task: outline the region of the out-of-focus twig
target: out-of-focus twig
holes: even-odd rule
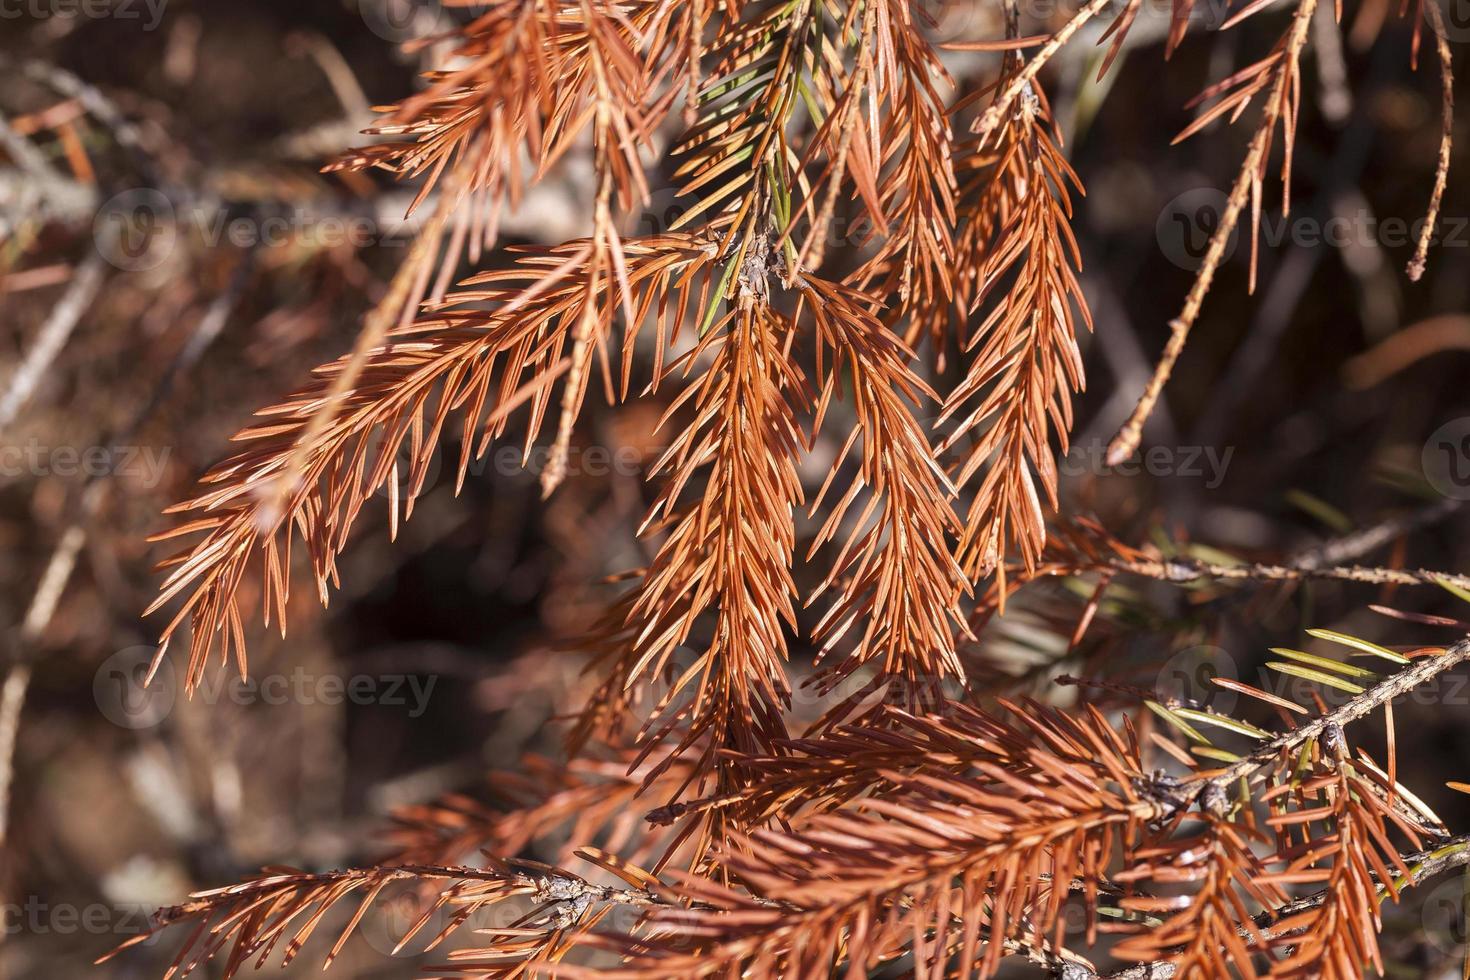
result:
[[[52,310],[29,351],[0,396],[0,432],[9,425],[28,401],[67,341],[81,317],[96,296],[105,277],[106,263],[100,252],[94,250],[76,271],[65,292]]]
[[[1470,317],[1462,314],[1448,314],[1425,319],[1392,333],[1376,346],[1348,360],[1343,366],[1344,381],[1351,388],[1361,390],[1378,385],[1423,359],[1448,351],[1470,351]]]
[[[339,405],[355,384],[371,352],[383,343],[390,329],[414,313],[414,297],[421,296],[438,254],[442,229],[454,208],[455,194],[446,188],[425,227],[419,232],[408,254],[394,275],[387,294],[367,315],[346,365],[336,376],[330,389],[302,433],[273,487],[277,509],[283,514],[285,503],[297,489],[297,484],[309,458],[326,427],[335,419]]]
[[[1352,561],[1405,535],[1435,524],[1459,511],[1465,502],[1455,499],[1447,498],[1409,513],[1390,517],[1378,523],[1334,539],[1316,547],[1299,552],[1286,563],[1291,568],[1308,571]]]
[[[1349,86],[1349,72],[1344,59],[1340,29],[1333,8],[1325,5],[1317,8],[1311,37],[1319,73],[1318,105],[1324,117],[1334,124],[1341,124],[1351,113],[1353,102],[1352,92]]]
[[[66,179],[54,169],[41,152],[29,141],[19,134],[4,115],[0,113],[0,145],[15,164],[31,177],[42,182]]]
[[[1407,267],[1407,274],[1411,281],[1418,281],[1424,272],[1427,254],[1434,232],[1444,192],[1446,188],[1452,150],[1454,118],[1453,111],[1453,80],[1452,57],[1442,13],[1434,1],[1420,4],[1435,36],[1438,60],[1441,68],[1442,92],[1442,131],[1433,190],[1415,252]]]
[[[315,32],[298,32],[287,38],[288,50],[310,56],[327,79],[344,112],[343,117],[316,125],[303,132],[289,134],[277,142],[276,149],[284,157],[296,159],[318,158],[337,154],[352,144],[373,117],[372,106],[351,68],[336,47],[324,36]]]
[[[85,539],[85,533],[80,524],[72,524],[66,531],[51,555],[21,626],[18,638],[18,650],[0,693],[0,854],[7,839],[10,789],[13,781],[13,758],[20,717],[31,675],[31,665],[24,657],[51,620]]]
[[[14,756],[20,718],[32,673],[33,649],[51,621],[87,537],[87,525],[99,507],[108,484],[105,476],[92,476],[83,489],[77,517],[66,528],[51,555],[18,633],[15,649],[11,651],[10,668],[0,692],[0,855],[7,838],[10,788],[13,782]],[[246,253],[225,291],[214,300],[191,337],[161,376],[151,398],[110,441],[115,444],[131,437],[164,400],[177,377],[195,363],[223,327],[248,278],[253,253]]]
[[[1088,555],[1051,564],[1045,572],[1047,576],[1123,572],[1179,585],[1204,580],[1281,582],[1321,579],[1388,585],[1448,584],[1470,590],[1470,576],[1429,570],[1363,566],[1349,563],[1403,536],[1436,523],[1462,509],[1463,501],[1446,499],[1406,514],[1392,516],[1374,525],[1298,553],[1281,564],[1206,562],[1187,555],[1152,557],[1130,549],[1127,553]],[[1017,566],[1013,573],[1017,583],[1026,581],[1025,569]]]
[[[106,128],[120,147],[129,154],[144,175],[156,181],[159,177],[154,157],[140,128],[130,121],[118,106],[95,86],[73,73],[50,63],[33,59],[17,63],[7,55],[0,51],[0,71],[18,71],[20,75],[78,102],[87,113]]]

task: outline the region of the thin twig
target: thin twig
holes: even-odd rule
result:
[[[1138,450],[1144,424],[1163,391],[1182,352],[1218,269],[1224,258],[1226,247],[1237,226],[1240,214],[1248,201],[1252,202],[1253,216],[1258,219],[1261,181],[1276,126],[1282,117],[1284,101],[1289,97],[1292,80],[1297,77],[1298,59],[1307,42],[1317,0],[1304,0],[1299,6],[1281,52],[1275,79],[1264,107],[1262,119],[1255,132],[1222,214],[1179,316],[1170,322],[1171,334],[1158,365],[1133,411],[1109,446],[1106,457],[1108,465],[1117,466]],[[1252,282],[1255,266],[1252,260]]]
[[[1470,590],[1470,576],[1420,569],[1400,569],[1351,565],[1300,567],[1251,563],[1230,565],[1207,562],[1185,557],[1151,560],[1135,560],[1113,559],[1106,562],[1109,568],[1150,578],[1180,584],[1206,579],[1225,580],[1298,581],[1308,579],[1323,579],[1385,585],[1429,585],[1450,584]]]
[[[59,602],[86,536],[80,524],[73,524],[67,529],[53,552],[27,611],[20,630],[17,655],[0,693],[0,851],[7,840],[10,789],[13,782],[13,754],[22,710],[31,675],[31,666],[24,658],[49,623]]]
[[[18,65],[7,55],[0,51],[0,70],[11,71],[18,68],[20,74],[68,98],[76,100],[90,115],[108,129],[117,143],[128,153],[145,176],[155,181],[160,177],[157,166],[140,128],[128,119],[114,101],[102,93],[98,88],[74,73],[47,62],[32,59],[21,61]]]
[[[1283,564],[1250,563],[1228,564],[1208,562],[1186,556],[1151,559],[1101,555],[1084,557],[1071,564],[1062,561],[1046,569],[1047,576],[1084,574],[1090,572],[1125,572],[1169,583],[1182,584],[1208,579],[1239,581],[1291,581],[1321,579],[1390,585],[1452,585],[1470,589],[1470,576],[1428,569],[1403,569],[1345,564],[1412,532],[1432,525],[1460,510],[1463,501],[1446,499],[1406,514],[1396,515],[1374,525],[1298,553]],[[1025,582],[1025,568],[1017,564],[1013,573],[1018,584]]]
[[[979,117],[974,126],[974,131],[980,134],[983,143],[987,135],[995,130],[1024,90],[1028,90],[1032,82],[1043,66],[1088,22],[1099,13],[1111,6],[1113,0],[1092,0],[1083,7],[1041,47],[1035,53],[1015,75],[989,108]],[[946,45],[955,49],[965,49],[965,44]]]
[[[1441,69],[1442,89],[1442,130],[1434,186],[1415,252],[1407,267],[1407,274],[1411,281],[1419,281],[1425,269],[1426,258],[1438,217],[1443,195],[1446,188],[1452,150],[1454,117],[1453,112],[1453,83],[1452,54],[1446,37],[1443,16],[1434,0],[1420,4],[1435,34],[1437,54]]]
[[[28,140],[15,131],[2,112],[0,114],[0,146],[20,169],[41,183],[50,183],[66,180],[64,176],[54,169],[44,155]],[[1,68],[4,61],[0,61]]]
[[[73,330],[101,287],[106,272],[106,263],[100,251],[94,251],[77,270],[65,292],[52,310],[27,355],[10,380],[0,401],[0,432],[9,425],[28,401],[51,365],[66,343]]]
[[[1405,535],[1433,525],[1457,512],[1465,502],[1456,499],[1446,498],[1412,512],[1388,518],[1370,527],[1358,530],[1297,554],[1286,563],[1289,567],[1302,570],[1310,570],[1354,560]]]

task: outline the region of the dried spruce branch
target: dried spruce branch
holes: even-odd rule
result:
[[[1367,715],[1395,699],[1424,685],[1442,673],[1470,659],[1470,636],[1436,653],[1427,653],[1399,672],[1390,676],[1330,711],[1274,738],[1242,759],[1203,779],[1199,791],[1202,795],[1210,786],[1227,789],[1243,778],[1249,781],[1270,767],[1279,764],[1302,746]]]

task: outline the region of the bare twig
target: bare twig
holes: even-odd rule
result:
[[[1327,542],[1317,547],[1300,552],[1287,563],[1292,568],[1308,570],[1350,561],[1386,545],[1403,536],[1433,525],[1459,511],[1464,502],[1456,499],[1446,498],[1409,513],[1388,518],[1378,523]]]
[[[974,131],[980,134],[983,142],[988,134],[994,131],[1024,91],[1028,91],[1035,77],[1050,59],[1086,24],[1096,15],[1110,6],[1113,0],[1090,0],[1034,54],[1013,77],[991,106],[976,121]],[[965,48],[964,44],[948,45],[959,50]]]
[[[1254,221],[1259,221],[1261,183],[1276,126],[1283,117],[1297,76],[1297,64],[1310,32],[1316,0],[1302,0],[1294,15],[1294,20],[1278,54],[1274,78],[1262,116],[1195,279],[1179,316],[1170,322],[1171,335],[1153,375],[1133,411],[1108,448],[1106,459],[1109,466],[1119,465],[1137,450],[1145,423],[1167,383],[1187,341],[1246,203],[1251,202]],[[1287,131],[1288,160],[1292,133]],[[1254,282],[1255,263],[1253,250],[1251,273]],[[1294,126],[1294,120],[1288,117],[1288,124]]]
[[[1184,556],[1151,558],[1133,550],[1126,555],[1106,552],[1078,556],[1072,563],[1062,560],[1045,569],[1047,576],[1080,574],[1090,572],[1122,572],[1180,585],[1206,579],[1277,582],[1323,579],[1387,585],[1449,584],[1470,589],[1470,576],[1427,569],[1406,569],[1352,565],[1348,563],[1410,533],[1432,525],[1457,512],[1464,502],[1447,498],[1409,513],[1393,516],[1374,525],[1300,552],[1282,564],[1250,563],[1222,564]],[[1025,568],[1017,565],[1013,571],[1018,583],[1026,581]]]
[[[44,155],[29,141],[15,131],[4,115],[0,113],[0,144],[14,163],[30,176],[38,181],[48,182],[66,179],[54,169]],[[0,61],[1,68],[4,61]]]
[[[76,519],[66,527],[46,566],[20,628],[10,668],[0,692],[0,852],[7,839],[10,789],[13,782],[14,756],[20,719],[32,673],[32,659],[36,644],[51,621],[87,537],[87,523],[99,507],[107,484],[104,476],[93,476],[87,480]],[[229,287],[213,302],[194,333],[159,380],[150,399],[111,441],[115,443],[129,438],[165,399],[178,375],[194,364],[221,330],[243,288],[253,263],[248,252],[232,277]]]
[[[66,530],[48,562],[21,626],[17,654],[0,692],[0,850],[5,846],[8,830],[9,795],[13,779],[13,755],[20,717],[31,675],[31,665],[23,658],[51,620],[85,539],[85,533],[80,525],[74,524]]]
[[[117,104],[93,85],[71,72],[43,61],[33,59],[21,61],[18,65],[7,55],[0,51],[0,70],[10,71],[18,68],[20,74],[68,98],[76,100],[90,115],[107,128],[115,140],[133,159],[142,172],[151,179],[159,177],[153,157],[140,128],[128,120]]]
[[[1154,560],[1111,560],[1106,564],[1113,569],[1173,583],[1187,583],[1203,579],[1273,581],[1298,581],[1306,579],[1324,579],[1383,585],[1434,585],[1446,583],[1470,590],[1470,576],[1428,570],[1336,565],[1315,565],[1304,567],[1252,563],[1229,565],[1178,557]]]
[[[1425,2],[1420,4],[1433,30],[1442,79],[1442,131],[1433,190],[1415,252],[1407,267],[1407,274],[1411,281],[1418,281],[1424,272],[1427,254],[1434,232],[1443,195],[1446,188],[1452,150],[1454,117],[1453,110],[1453,85],[1452,54],[1446,37],[1443,16],[1436,2]]]
[[[0,402],[0,431],[8,426],[28,401],[48,369],[65,345],[73,330],[101,287],[106,272],[106,263],[100,252],[93,252],[77,270],[65,292],[52,310],[26,357],[9,381]]]

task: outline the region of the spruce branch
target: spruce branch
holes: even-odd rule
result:
[[[1354,565],[1301,567],[1254,563],[1226,564],[1204,561],[1187,556],[1152,560],[1135,560],[1113,559],[1106,563],[1110,569],[1177,584],[1185,584],[1202,580],[1287,582],[1314,579],[1332,580],[1381,585],[1433,585],[1450,584],[1470,590],[1470,576],[1423,569],[1405,569],[1358,566]]]
[[[1415,887],[1448,871],[1470,866],[1470,835],[1461,835],[1442,842],[1432,848],[1401,854],[1400,859],[1409,871],[1393,879],[1395,889]],[[1171,960],[1140,964],[1100,973],[1084,964],[1070,963],[1059,965],[1054,974],[1057,980],[1171,980],[1180,975],[1179,963]],[[1324,888],[1278,907],[1257,913],[1253,916],[1251,929],[1264,938],[1291,938],[1292,933],[1277,931],[1277,923],[1321,907],[1331,897],[1331,890]],[[1369,873],[1379,882],[1381,896],[1388,894],[1374,871]],[[1240,936],[1248,935],[1243,928]]]
[[[1223,770],[1203,772],[1189,779],[1187,785],[1198,787],[1196,795],[1227,790],[1241,779],[1250,780],[1272,768],[1300,747],[1335,731],[1340,733],[1343,727],[1367,715],[1391,701],[1414,690],[1470,658],[1470,637],[1466,637],[1438,653],[1425,654],[1401,671],[1386,678],[1332,710],[1274,738]]]

